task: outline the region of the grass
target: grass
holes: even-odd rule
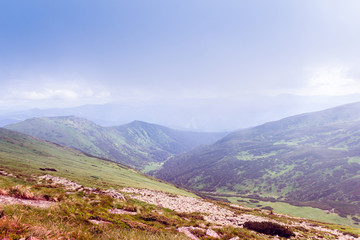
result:
[[[163,163],[156,162],[152,162],[142,168],[142,172],[147,173],[160,169],[163,164]]]
[[[5,131],[7,135],[2,134],[0,140],[0,169],[11,172],[17,175],[21,175],[25,176],[51,174],[49,175],[64,177],[79,183],[85,186],[108,188],[129,187],[146,188],[155,190],[159,190],[171,193],[189,196],[196,196],[188,191],[180,189],[175,186],[147,176],[137,171],[113,162],[101,160],[97,158],[87,156],[82,153],[69,148],[66,148],[43,141],[38,140],[21,134]],[[56,169],[56,172],[52,171],[43,171],[39,168],[49,168]]]
[[[350,217],[346,218],[341,217],[337,214],[333,213],[327,214],[322,210],[317,208],[307,207],[302,207],[294,206],[290,204],[283,202],[258,201],[251,202],[249,198],[233,197],[227,197],[226,199],[233,203],[248,206],[246,207],[259,208],[265,207],[267,206],[273,208],[273,211],[278,213],[285,214],[298,217],[324,222],[338,224],[352,227],[359,228],[359,226],[354,224],[354,221]],[[240,200],[241,202],[237,201]]]
[[[40,186],[33,182],[26,182],[22,187],[39,195],[45,192],[52,198],[63,193],[63,199],[48,209],[43,209],[22,205],[6,205],[0,207],[0,238],[19,239],[23,238],[34,237],[41,239],[106,239],[137,239],[164,240],[171,239],[178,240],[189,239],[183,234],[176,232],[177,227],[208,225],[198,213],[180,213],[159,207],[136,200],[130,199],[126,201],[115,199],[105,195],[87,194],[80,192],[69,194],[64,194],[63,188],[57,188],[53,187],[48,189],[44,186]],[[245,229],[225,227],[227,228],[216,229],[223,239],[231,239],[229,237],[240,236],[244,239],[267,239]],[[115,208],[136,212],[136,215],[122,215],[109,213],[109,210]],[[5,177],[0,177],[0,185],[11,183],[10,185],[18,186],[17,179]],[[102,221],[99,225],[92,223],[91,220]],[[203,239],[211,239],[207,237]]]
[[[356,163],[360,164],[360,157],[349,157],[348,159],[348,163]]]
[[[120,206],[121,202],[102,195],[86,195],[75,194],[67,196],[65,200],[49,209],[41,209],[27,206],[17,205],[19,206],[10,205],[4,206],[0,220],[0,238],[7,237],[15,239],[25,238],[31,236],[43,239],[165,239],[188,239],[183,235],[179,234],[174,230],[166,230],[164,226],[160,224],[156,227],[141,222],[140,216],[113,215],[108,212],[109,209]],[[91,223],[91,219],[103,220],[107,222],[98,225]],[[141,211],[147,211],[151,210],[151,206],[146,206]]]
[[[176,228],[187,226],[197,227],[202,226],[210,226],[199,213],[179,213],[171,210],[132,199],[126,201],[99,194],[86,194],[82,192],[66,193],[61,187],[51,187],[47,185],[40,185],[33,181],[20,183],[19,179],[1,176],[0,181],[0,186],[9,185],[8,188],[19,188],[39,196],[46,194],[49,199],[62,198],[49,209],[42,209],[21,205],[8,205],[0,207],[0,238],[20,239],[32,236],[41,239],[138,239],[151,239],[158,240],[173,239],[177,240],[187,239],[184,234],[177,233]],[[229,239],[238,236],[242,239],[271,239],[271,236],[261,235],[244,228],[222,227],[213,229],[224,239]],[[315,222],[318,225],[322,225],[355,235],[354,229],[341,226]],[[108,211],[115,208],[138,213],[136,215],[118,214],[113,214]],[[297,232],[310,239],[321,234],[315,231],[308,234],[308,230],[300,229]],[[266,216],[259,210],[235,210],[235,214],[245,213]],[[286,223],[287,217],[280,218],[278,217],[274,219]],[[222,207],[231,208],[229,204],[220,203]],[[99,225],[93,224],[92,220],[102,221]],[[197,232],[205,239],[212,239]]]

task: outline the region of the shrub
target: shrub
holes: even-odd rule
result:
[[[155,221],[163,224],[167,226],[176,226],[178,223],[179,222],[174,219],[163,216],[156,213],[145,213],[147,214],[142,214],[141,218],[146,221]]]
[[[357,234],[349,232],[344,232],[345,235],[347,235],[351,236],[355,238],[358,238],[359,236]]]
[[[270,222],[255,222],[249,221],[244,223],[244,227],[250,230],[253,230],[257,232],[269,235],[277,235],[281,237],[289,238],[293,236],[295,236],[295,234],[290,230],[288,228],[276,223]]]
[[[186,218],[192,220],[204,220],[204,217],[200,214],[202,213],[194,213],[196,212],[188,213],[183,212],[181,213],[174,213],[178,216],[182,218]]]
[[[17,198],[26,199],[41,199],[40,197],[36,196],[30,191],[30,187],[26,186],[18,185],[11,187],[9,191],[9,195]]]
[[[190,232],[194,235],[199,238],[203,238],[207,236],[205,231],[200,229],[191,229]]]

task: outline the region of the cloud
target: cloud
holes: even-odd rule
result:
[[[296,88],[288,88],[270,89],[258,92],[262,94],[273,96],[281,94],[291,94],[301,96],[342,96],[356,94],[360,94],[360,80],[355,77],[349,75],[351,68],[344,66],[321,66],[323,67],[310,68],[306,69],[303,78],[303,84]]]
[[[0,106],[30,106],[45,107],[49,106],[56,107],[64,107],[76,105],[80,105],[90,103],[103,103],[108,102],[112,95],[110,91],[105,86],[87,81],[74,79],[71,81],[61,81],[57,79],[53,79],[51,80],[48,79],[44,80],[40,80],[36,82],[23,80],[21,81],[13,81],[0,90]]]
[[[36,91],[27,91],[19,94],[21,95],[23,99],[30,100],[39,100],[58,99],[67,99],[65,100],[77,99],[79,96],[79,94],[71,90],[65,89],[42,89],[44,90]]]
[[[308,96],[322,95],[329,96],[339,96],[355,94],[360,93],[360,83],[358,79],[349,76],[349,68],[342,66],[327,66],[313,69],[309,71],[309,77],[307,82],[307,86],[294,92],[299,95]]]
[[[312,75],[309,81],[309,93],[304,95],[324,95],[333,96],[348,95],[353,94],[360,93],[360,85],[359,81],[348,76],[349,69],[345,67],[337,67],[333,68],[329,67],[320,68],[315,70]]]
[[[6,98],[14,98],[15,94],[17,99],[28,100],[78,100],[84,98],[104,98],[110,96],[110,92],[106,91],[97,91],[90,89],[82,89],[84,90],[78,89],[74,90],[74,89],[56,89],[43,88],[45,89],[40,89],[28,91],[17,91],[13,92]]]

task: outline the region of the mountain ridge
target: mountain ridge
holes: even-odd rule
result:
[[[32,118],[19,123],[8,125],[5,128],[21,132],[62,145],[74,148],[99,157],[104,157],[145,171],[148,166],[150,170],[157,167],[163,162],[173,155],[186,151],[200,144],[205,144],[215,141],[224,135],[224,133],[204,133],[190,132],[175,130],[162,126],[139,121],[134,121],[125,125],[109,127],[103,127],[85,119],[72,116],[56,117]]]
[[[198,191],[217,193],[230,193],[245,196],[270,197],[280,201],[303,202],[316,201],[333,206],[343,204],[360,215],[360,193],[355,186],[360,186],[360,122],[360,102],[322,111],[299,115],[268,123],[252,128],[232,132],[212,145],[201,147],[175,157],[166,162],[156,174],[158,178]],[[344,216],[352,213],[344,207],[338,206],[334,208]]]

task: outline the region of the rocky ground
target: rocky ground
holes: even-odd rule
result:
[[[343,240],[358,239],[349,235],[345,235],[339,231],[330,229],[313,224],[304,219],[275,214],[270,215],[269,211],[264,211],[257,215],[252,209],[233,204],[227,205],[220,205],[204,199],[171,194],[159,191],[146,189],[126,188],[115,190],[102,190],[94,188],[88,188],[67,179],[49,175],[45,175],[40,177],[36,177],[38,182],[47,184],[63,188],[70,192],[82,191],[86,193],[104,194],[119,199],[126,201],[126,198],[131,198],[181,213],[197,213],[203,217],[208,224],[196,227],[192,226],[178,228],[177,231],[183,233],[191,239],[195,240],[200,239],[192,233],[195,230],[202,231],[208,236],[214,238],[220,238],[214,229],[226,226],[230,226],[242,228],[245,222],[251,221],[256,222],[273,222],[295,228],[300,228],[324,233],[328,237],[332,239],[339,239]],[[9,204],[23,204],[42,208],[46,208],[56,204],[55,202],[40,200],[36,200],[22,199],[9,196],[0,195],[0,205]],[[139,213],[132,212],[121,209],[110,209],[109,212],[115,214],[135,215]],[[94,224],[108,224],[108,222],[97,220],[90,220]],[[287,219],[286,223],[274,220],[274,216]],[[295,232],[297,239],[305,239],[301,235]],[[7,172],[1,172],[0,174],[8,176]],[[240,238],[232,238],[235,240]]]
[[[9,196],[6,196],[0,195],[0,205],[9,204],[21,204],[26,205],[33,206],[41,208],[47,208],[55,204],[54,202],[41,200],[36,200],[22,199]]]
[[[281,222],[276,221],[271,218],[267,218],[248,214],[238,214],[233,211],[210,202],[203,199],[176,195],[166,193],[147,189],[125,188],[121,192],[131,193],[130,197],[152,204],[173,210],[179,212],[185,212],[189,213],[194,212],[198,212],[203,214],[205,220],[212,223],[216,226],[225,226],[229,225],[235,227],[242,227],[245,222],[250,221],[258,221],[256,222],[270,221],[275,222],[281,225],[285,225],[291,227],[300,227],[311,230],[325,232],[327,236],[342,240],[359,239],[342,233],[336,230],[332,230],[303,221],[299,218],[294,217],[292,221],[285,224]],[[249,209],[238,205],[232,204],[231,207],[242,209]],[[186,233],[189,237],[191,233],[185,228],[180,229],[180,231]],[[286,217],[283,215],[275,214],[280,217]],[[194,236],[191,236],[192,239],[198,239]],[[292,217],[286,216],[287,219]]]

